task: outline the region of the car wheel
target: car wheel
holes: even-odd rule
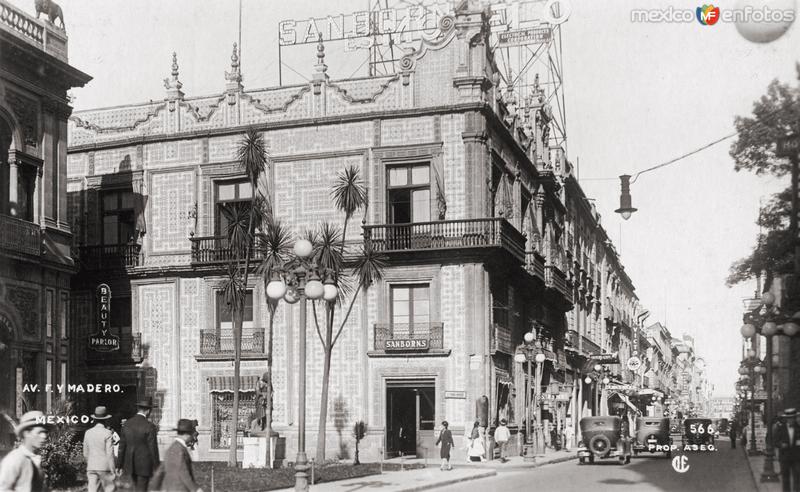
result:
[[[606,436],[602,434],[599,434],[592,437],[589,443],[589,449],[595,454],[602,458],[606,456],[610,452],[611,448],[611,443],[610,439]]]

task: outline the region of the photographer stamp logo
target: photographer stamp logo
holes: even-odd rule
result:
[[[675,471],[679,473],[685,473],[689,470],[690,466],[688,462],[688,456],[684,455],[677,455],[672,460],[672,466]]]

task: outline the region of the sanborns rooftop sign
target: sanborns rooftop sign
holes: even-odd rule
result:
[[[109,352],[119,350],[119,346],[120,338],[110,333],[109,334],[110,324],[111,300],[111,288],[106,284],[100,284],[97,288],[96,292],[98,309],[97,313],[98,329],[97,333],[89,336],[89,348],[99,352]]]

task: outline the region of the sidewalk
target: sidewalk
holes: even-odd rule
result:
[[[440,471],[439,466],[439,460],[427,460],[428,468],[386,472],[381,475],[376,475],[313,485],[310,489],[319,492],[348,492],[375,489],[379,489],[383,492],[405,492],[420,491],[493,476],[500,472],[514,470],[528,469],[575,459],[576,455],[574,451],[548,451],[545,455],[536,457],[535,462],[525,462],[521,456],[510,457],[507,462],[503,463],[498,460],[472,463],[453,463],[453,469],[449,471]],[[426,463],[425,459],[401,459],[404,464]],[[400,459],[393,459],[386,462],[397,463]],[[284,489],[288,492],[294,489]]]
[[[754,456],[747,456],[747,458],[754,481],[759,492],[782,492],[782,484],[779,482],[772,482],[762,483],[760,479],[764,464],[765,459],[764,455],[758,455]],[[774,467],[776,472],[779,473],[780,467],[777,459],[775,459]]]

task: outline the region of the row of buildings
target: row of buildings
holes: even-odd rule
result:
[[[136,399],[154,397],[154,420],[166,431],[180,418],[199,419],[201,460],[223,460],[233,432],[246,428],[255,412],[257,380],[266,368],[265,331],[268,321],[263,279],[251,274],[244,325],[240,414],[233,416],[232,324],[220,294],[229,255],[221,206],[250,199],[253,192],[234,155],[245,129],[256,127],[268,143],[272,160],[265,185],[277,215],[299,235],[324,221],[344,222],[329,196],[332,178],[347,166],[358,166],[370,193],[359,227],[347,228],[347,241],[369,242],[389,258],[384,278],[359,295],[332,360],[328,442],[332,454],[349,445],[338,427],[363,419],[371,430],[361,446],[362,458],[431,453],[437,424],[446,418],[456,431],[482,414],[490,427],[504,417],[514,432],[524,428],[526,393],[541,393],[543,417],[561,430],[588,414],[634,408],[654,416],[672,408],[699,413],[709,396],[703,366],[690,339],[675,340],[663,324],[645,325],[648,316],[592,202],[585,196],[563,151],[550,137],[552,111],[540,87],[524,95],[499,90],[485,12],[469,1],[441,21],[439,38],[421,40],[419,48],[406,54],[393,75],[331,81],[321,43],[308,84],[245,90],[235,44],[229,70],[220,75],[220,94],[189,98],[183,92],[177,55],[166,68],[165,92],[156,101],[71,113],[65,90],[88,83],[89,77],[67,65],[65,33],[0,1],[2,34],[4,65],[0,87],[0,118],[3,197],[0,269],[0,326],[6,351],[2,403],[18,415],[22,404],[50,410],[59,394],[23,392],[25,382],[60,382],[119,385],[119,392],[74,395],[85,410],[100,402],[119,415],[133,413]],[[286,455],[291,458],[296,440],[299,308],[281,303],[276,313],[274,355],[275,429],[287,439]],[[528,379],[527,364],[514,361],[525,333],[535,329],[546,357],[539,392]],[[311,363],[308,370],[309,428],[316,429],[323,366]],[[312,322],[308,324],[309,361],[323,360]],[[608,369],[609,385],[590,378],[598,362]],[[119,350],[109,351],[97,341],[115,339]],[[411,439],[399,439],[400,428],[413,429]],[[33,62],[48,75],[35,79]],[[100,285],[108,287],[111,298],[98,296]],[[418,344],[386,342],[426,340]]]

